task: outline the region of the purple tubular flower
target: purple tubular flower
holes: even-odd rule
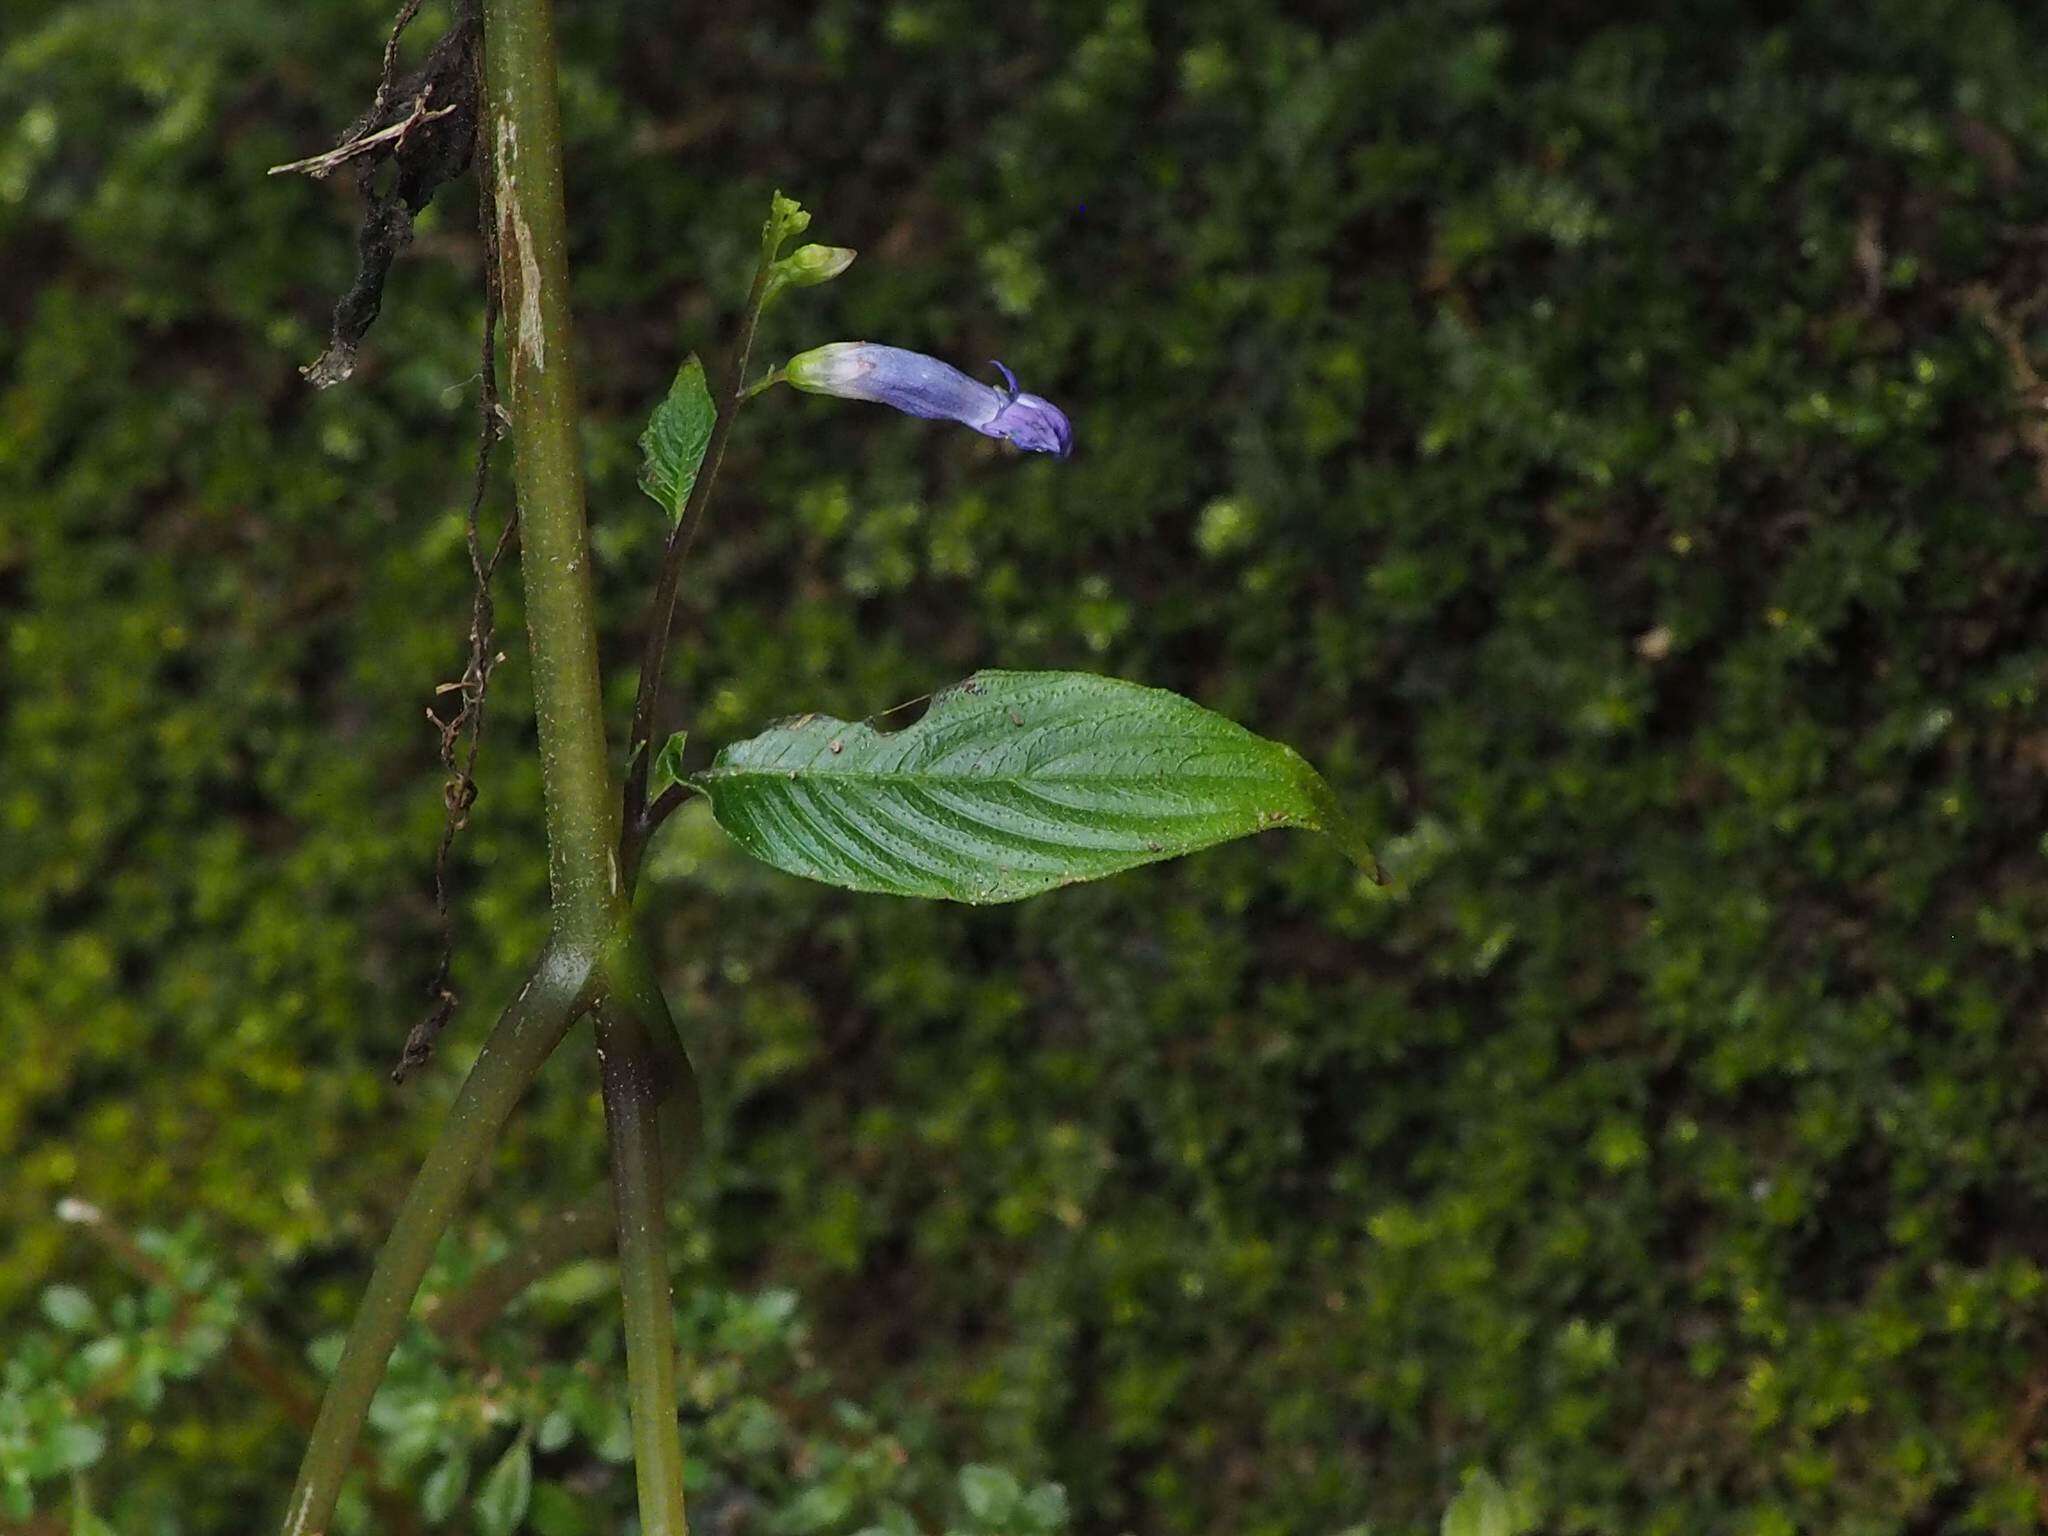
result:
[[[958,421],[987,436],[1004,439],[1025,450],[1069,456],[1074,442],[1070,423],[1063,412],[1042,397],[1021,391],[1009,369],[996,362],[1007,387],[987,385],[932,357],[904,349],[866,342],[831,343],[796,356],[786,365],[785,376],[794,387],[810,392],[881,403],[917,417]]]

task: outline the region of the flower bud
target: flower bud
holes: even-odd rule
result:
[[[810,244],[773,263],[764,296],[764,304],[786,288],[810,287],[829,281],[844,272],[855,259],[856,253],[853,249]]]
[[[812,217],[796,200],[787,197],[778,190],[772,195],[770,215],[764,227],[763,238],[769,258],[779,255],[783,243],[806,230]]]

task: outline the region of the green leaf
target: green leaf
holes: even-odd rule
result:
[[[600,1528],[590,1498],[574,1496],[554,1483],[541,1483],[534,1491],[531,1524],[538,1536],[593,1536]]]
[[[331,1376],[337,1368],[346,1343],[346,1335],[338,1332],[323,1335],[311,1341],[305,1348],[306,1357],[321,1376]]]
[[[603,1415],[596,1431],[588,1435],[595,1453],[600,1459],[615,1465],[623,1465],[631,1459],[633,1452],[630,1413],[622,1399],[609,1398],[605,1401]]]
[[[554,1310],[569,1310],[616,1291],[616,1271],[608,1261],[586,1258],[563,1265],[551,1275],[529,1287],[527,1294],[529,1300],[539,1302]]]
[[[1063,1530],[1068,1518],[1068,1502],[1064,1487],[1056,1483],[1040,1484],[1025,1496],[1018,1509],[1028,1527],[1038,1532],[1051,1533]]]
[[[105,1450],[105,1436],[97,1427],[79,1422],[67,1422],[58,1425],[49,1435],[45,1448],[51,1471],[58,1474],[83,1470],[97,1461]]]
[[[701,361],[693,353],[681,364],[666,398],[657,406],[639,443],[644,453],[640,487],[669,513],[671,520],[679,519],[704,457],[716,417]]]
[[[1513,1536],[1514,1527],[1513,1514],[1507,1494],[1501,1485],[1489,1472],[1481,1471],[1472,1476],[1446,1510],[1441,1523],[1441,1536]]]
[[[83,1333],[97,1326],[99,1320],[97,1310],[92,1300],[83,1290],[71,1285],[53,1285],[44,1291],[40,1302],[45,1316],[57,1327],[71,1333]]]
[[[924,1528],[910,1512],[897,1502],[885,1502],[882,1507],[877,1522],[865,1528],[858,1536],[923,1536]]]
[[[129,1354],[128,1340],[123,1335],[113,1334],[94,1339],[78,1350],[77,1359],[87,1381],[96,1383],[104,1380],[125,1365]]]
[[[532,1493],[532,1471],[530,1443],[523,1433],[486,1477],[475,1502],[475,1515],[481,1536],[509,1536],[524,1519]]]
[[[1021,1495],[1021,1489],[1015,1476],[1005,1469],[979,1464],[963,1466],[958,1477],[961,1495],[968,1512],[976,1521],[985,1524],[999,1524],[1005,1521],[1015,1509]]]
[[[422,1486],[420,1498],[421,1513],[429,1524],[439,1525],[453,1512],[467,1485],[469,1474],[469,1466],[466,1456],[458,1454],[449,1457],[440,1463]]]
[[[659,750],[650,768],[648,793],[651,798],[657,798],[669,785],[686,781],[681,765],[688,734],[684,731],[672,734]]]
[[[1323,780],[1296,753],[1172,693],[1086,674],[989,671],[940,692],[922,719],[894,734],[816,714],[794,717],[725,750],[691,781],[710,795],[715,818],[747,853],[782,870],[850,889],[976,903],[1008,901],[1198,850],[1269,828],[1291,826],[1326,832],[1377,878],[1374,856]]]
[[[853,1496],[849,1489],[836,1483],[815,1483],[805,1489],[781,1511],[776,1524],[798,1536],[808,1536],[841,1525],[852,1510]]]
[[[542,1418],[536,1431],[536,1448],[544,1454],[558,1451],[570,1441],[574,1432],[574,1425],[568,1414],[556,1409]]]

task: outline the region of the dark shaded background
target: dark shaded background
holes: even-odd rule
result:
[[[690,817],[665,834],[642,902],[711,1086],[714,1158],[697,1235],[709,1274],[795,1288],[849,1391],[932,1414],[948,1447],[1066,1483],[1082,1532],[1421,1530],[1475,1459],[1542,1488],[1548,1530],[1696,1533],[2030,1531],[2042,1528],[2048,1165],[2042,973],[2048,578],[2048,24],[2023,0],[1768,4],[846,3],[709,6],[564,0],[569,190],[605,644],[619,723],[661,520],[634,489],[635,436],[684,350],[718,348],[771,187],[790,190],[860,263],[772,317],[762,354],[858,335],[1010,367],[1074,415],[1082,451],[1063,465],[867,408],[783,397],[741,421],[715,526],[686,584],[678,679],[707,747],[795,708],[866,715],[987,664],[1092,668],[1178,689],[1304,749],[1374,824],[1408,897],[1388,905],[1313,840],[1272,837],[1009,910],[971,911],[848,897],[747,866]],[[544,923],[544,861],[515,582],[476,824],[463,845],[465,1013],[432,1073],[397,1091],[385,1079],[434,960],[427,878],[441,808],[424,703],[461,665],[479,251],[466,183],[429,215],[350,385],[318,396],[300,383],[353,259],[348,190],[262,172],[327,144],[369,96],[386,18],[380,0],[4,0],[0,84],[0,1339],[55,1276],[97,1284],[106,1262],[49,1214],[70,1193],[143,1225],[195,1219],[280,1335],[300,1343],[338,1324],[480,1026]],[[270,1509],[288,1480],[296,1439],[230,1384],[198,1382],[121,1453],[190,1511]],[[480,1220],[511,1224],[596,1187],[603,1139],[580,1042],[503,1148]]]

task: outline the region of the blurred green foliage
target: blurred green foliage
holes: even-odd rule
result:
[[[1268,839],[1004,911],[852,898],[745,866],[697,816],[663,834],[642,900],[712,1097],[693,1285],[801,1296],[816,1355],[868,1414],[930,1422],[934,1456],[1064,1485],[1082,1531],[1427,1531],[1472,1464],[1493,1463],[1550,1530],[1713,1533],[2027,1531],[2042,1528],[2048,1061],[2041,1030],[2048,580],[2048,311],[2048,23],[2028,0],[1598,5],[1582,0],[1065,0],[692,6],[564,3],[571,209],[607,658],[619,719],[662,519],[634,490],[637,435],[686,350],[715,355],[772,186],[789,188],[860,264],[770,315],[760,355],[861,335],[972,362],[997,355],[1076,418],[1073,463],[1005,461],[996,445],[861,408],[779,397],[739,424],[720,511],[686,584],[679,673],[696,755],[794,708],[866,715],[985,665],[1094,668],[1173,688],[1304,750],[1367,815],[1407,896],[1388,905],[1312,841]],[[459,667],[479,249],[460,195],[428,216],[349,386],[317,397],[300,384],[352,262],[347,188],[262,174],[329,141],[369,95],[385,16],[373,0],[10,0],[0,57],[0,507],[0,1337],[37,1337],[48,1284],[107,1292],[107,1262],[49,1214],[68,1193],[144,1226],[197,1222],[254,1317],[301,1344],[338,1328],[466,1052],[544,922],[544,867],[515,596],[464,870],[463,1018],[433,1072],[398,1092],[385,1079],[433,961],[427,874],[441,806],[423,704]],[[282,1499],[297,1435],[218,1367],[174,1391],[91,1474],[120,1530],[227,1530]],[[465,1243],[485,1245],[598,1186],[603,1145],[586,1043],[576,1042],[504,1145]],[[602,1360],[579,1323],[529,1341],[538,1361]],[[534,1511],[567,1474],[534,1431]]]
[[[603,1365],[621,1350],[616,1278],[609,1264],[573,1256],[507,1301],[484,1252],[452,1251],[427,1279],[418,1322],[401,1343],[371,1414],[369,1447],[383,1479],[408,1493],[374,1511],[360,1485],[337,1515],[341,1529],[411,1536],[450,1523],[483,1536],[589,1536],[629,1528],[632,1440],[622,1385]],[[1068,1520],[1064,1492],[1052,1483],[1027,1488],[1008,1470],[974,1464],[941,1474],[929,1414],[890,1429],[861,1407],[831,1397],[791,1291],[731,1292],[704,1270],[701,1241],[680,1266],[679,1343],[688,1362],[680,1388],[692,1502],[702,1525],[795,1536],[861,1528],[875,1536],[913,1536],[940,1527],[955,1536],[1058,1536]],[[129,1272],[129,1285],[104,1311],[84,1289],[58,1284],[43,1292],[43,1328],[17,1335],[0,1373],[0,1515],[23,1522],[59,1488],[77,1532],[217,1530],[250,1528],[215,1515],[201,1523],[190,1486],[132,1475],[132,1463],[108,1457],[109,1424],[140,1448],[153,1440],[169,1380],[189,1379],[231,1351],[244,1388],[258,1388],[289,1416],[308,1417],[315,1401],[307,1379],[244,1312],[236,1283],[218,1274],[199,1226],[130,1237],[93,1210],[86,1221]],[[343,1342],[337,1332],[315,1340],[307,1354],[322,1373],[332,1372]]]

